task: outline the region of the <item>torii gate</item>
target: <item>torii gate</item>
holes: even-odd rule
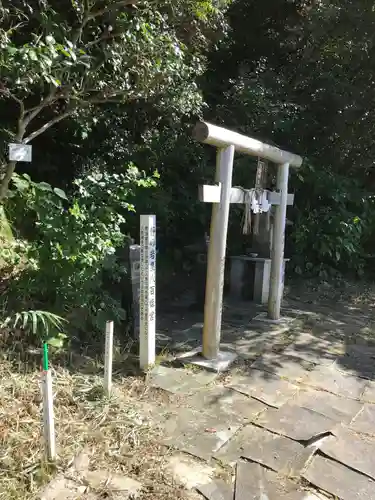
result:
[[[219,184],[215,186],[203,186],[200,194],[201,200],[213,203],[208,254],[203,336],[203,347],[202,354],[207,359],[214,360],[219,358],[221,331],[224,275],[228,223],[230,203],[243,202],[242,197],[243,193],[232,186],[233,163],[235,151],[271,161],[278,165],[277,181],[276,188],[278,192],[270,202],[276,206],[273,230],[273,241],[271,257],[271,267],[270,290],[268,304],[268,319],[279,321],[283,287],[283,272],[286,214],[287,204],[292,204],[293,200],[288,193],[288,184],[289,166],[300,167],[302,163],[301,157],[232,131],[204,122],[199,122],[194,129],[193,137],[200,142],[218,147],[215,181]]]

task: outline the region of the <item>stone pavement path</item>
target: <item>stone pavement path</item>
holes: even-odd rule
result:
[[[171,457],[171,466],[176,476],[208,500],[314,500],[333,497],[345,500],[375,500],[375,348],[361,338],[360,332],[368,323],[344,311],[318,313],[289,307],[283,314],[289,318],[287,324],[273,325],[248,317],[247,313],[240,317],[225,320],[223,327],[222,347],[238,352],[238,361],[227,374],[217,374],[169,365],[156,367],[150,376],[150,383],[181,398],[179,403],[159,413],[159,421],[166,431],[164,444],[176,452]],[[182,338],[185,346],[195,348],[201,334],[201,325],[196,325],[192,330],[176,331],[172,340],[175,347]],[[163,343],[168,344],[164,334]]]

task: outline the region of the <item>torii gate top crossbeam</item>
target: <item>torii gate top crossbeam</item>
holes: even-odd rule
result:
[[[226,148],[232,144],[238,152],[266,159],[277,164],[283,164],[287,163],[291,166],[296,167],[300,167],[303,161],[300,156],[284,151],[278,148],[261,142],[257,140],[230,130],[210,124],[206,122],[200,122],[194,127],[193,136],[197,141],[221,148]]]

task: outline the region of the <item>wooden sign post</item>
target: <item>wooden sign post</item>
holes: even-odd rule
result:
[[[141,215],[140,220],[140,340],[140,365],[141,369],[146,370],[155,364],[156,308],[156,219],[155,215]]]

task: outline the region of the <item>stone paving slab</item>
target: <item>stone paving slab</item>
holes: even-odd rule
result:
[[[375,349],[368,346],[354,344],[356,345],[347,345],[345,349],[346,353],[339,357],[337,361],[337,368],[347,373],[370,379],[375,379]]]
[[[366,380],[350,375],[345,374],[339,371],[334,364],[329,366],[317,366],[313,371],[309,373],[308,377],[304,380],[304,384],[311,386],[317,389],[323,390],[344,397],[355,399],[359,399],[363,393],[367,384]]]
[[[278,409],[274,408],[269,408],[255,419],[254,423],[271,431],[285,436],[298,441],[308,441],[321,435],[333,431],[337,424],[335,421],[312,410],[289,404],[287,404]]]
[[[297,395],[293,400],[293,404],[315,411],[338,422],[349,424],[353,418],[357,415],[364,405],[359,401],[351,399],[343,398],[334,394],[323,391],[319,391],[309,388],[305,390],[301,389]]]
[[[204,411],[214,415],[228,415],[236,421],[243,423],[250,420],[267,408],[267,406],[261,402],[224,386],[215,386],[199,391],[185,399],[185,403],[193,409]]]
[[[345,350],[348,356],[356,357],[357,358],[361,358],[363,357],[372,359],[373,364],[375,361],[375,347],[373,346],[366,345],[360,344],[348,344],[345,346]]]
[[[371,404],[365,403],[361,411],[355,418],[350,426],[354,431],[369,434],[375,436],[375,404]]]
[[[280,479],[279,475],[271,471],[264,468],[259,464],[248,462],[238,462],[237,467],[237,473],[235,491],[235,500],[318,500],[319,497],[306,491],[302,490],[300,486],[293,482],[285,479]]]
[[[361,399],[362,401],[375,404],[375,382],[371,381],[369,381],[361,397]]]
[[[104,492],[111,498],[125,500],[135,499],[139,497],[141,492],[142,487],[141,483],[131,478],[124,475],[104,470],[95,470],[93,471],[81,471],[80,478],[76,481],[67,477],[63,474],[60,474],[50,482],[41,494],[40,500],[98,500],[103,497]]]
[[[94,470],[85,472],[84,476],[84,480],[93,490],[102,490],[104,489],[111,493],[121,493],[124,500],[128,498],[130,499],[135,498],[140,495],[142,485],[137,481],[124,475],[119,474],[104,470]]]
[[[247,327],[243,327],[237,331],[235,336],[228,332],[224,332],[221,338],[222,341],[221,346],[222,348],[231,347],[242,359],[254,359],[264,352],[271,350],[274,345],[280,342],[281,336],[290,328],[285,326],[262,325],[258,321],[256,325],[250,325]]]
[[[236,433],[234,437],[215,454],[215,458],[231,464],[240,458],[243,457],[267,467],[286,476],[297,476],[303,469],[309,459],[316,450],[312,448],[307,448],[299,443],[283,436],[274,434],[262,428],[249,424]]]
[[[182,334],[176,334],[172,337],[169,332],[158,331],[156,334],[156,347],[160,350],[167,349],[173,352],[178,352],[195,348],[201,341],[201,340],[188,337]]]
[[[150,374],[149,379],[150,386],[159,388],[175,394],[187,394],[198,390],[214,381],[217,375],[216,373],[211,373],[201,370],[195,372],[181,368],[172,368],[160,365],[154,367]]]
[[[167,348],[172,351],[177,352],[184,352],[194,349],[202,344],[203,334],[203,322],[197,322],[186,327],[187,320],[181,322],[175,321],[177,327],[162,329],[158,328],[156,334],[156,344],[158,348]],[[221,328],[221,338],[227,338],[230,343],[234,342],[242,337],[242,330],[238,329],[243,326],[243,322],[238,321],[238,325],[235,326],[230,322],[223,321]]]
[[[169,350],[176,351],[190,350],[198,346],[202,341],[202,331],[203,323],[197,323],[186,329],[176,328],[171,330],[169,329],[162,331],[159,328],[156,333],[156,345],[160,348],[168,348]]]
[[[178,358],[183,364],[189,364],[215,373],[224,372],[228,371],[231,365],[233,364],[237,357],[237,354],[232,350],[220,350],[217,355],[215,359],[208,359],[203,356],[202,351],[202,347],[200,347],[198,351],[190,355],[182,356]]]
[[[182,453],[176,453],[167,458],[167,468],[174,480],[183,485],[186,489],[190,490],[197,487],[199,485],[210,483],[215,472],[215,469],[209,465],[195,459],[189,455]]]
[[[278,353],[267,353],[258,358],[251,366],[252,368],[272,373],[282,378],[286,378],[290,381],[298,382],[304,380],[309,375],[309,371],[313,369],[315,365],[303,359]]]
[[[281,316],[278,320],[270,319],[268,316],[268,312],[264,311],[260,312],[252,318],[252,323],[258,323],[256,322],[272,325],[288,325],[292,324],[295,320],[295,317],[289,316],[287,316],[283,313],[286,311],[282,310],[281,312]]]
[[[60,474],[55,478],[45,487],[40,496],[40,500],[77,500],[80,498],[86,498],[82,495],[85,495],[86,485],[78,484],[74,481],[70,479],[65,478],[64,474]]]
[[[360,472],[369,476],[375,480],[375,439],[369,439],[362,435],[357,434],[344,427],[339,427],[335,432],[335,436],[331,436],[324,440],[319,447],[322,452],[329,457],[338,461]]]
[[[239,428],[238,419],[231,419],[227,414],[211,415],[205,412],[200,412],[185,408],[181,408],[168,416],[162,424],[164,428],[166,437],[162,440],[163,444],[198,457],[207,460],[223,446],[235,433]]]
[[[292,398],[298,392],[298,387],[287,381],[271,373],[265,372],[251,368],[246,375],[232,375],[226,385],[237,391],[250,396],[272,407],[280,407]]]
[[[236,353],[239,358],[243,360],[252,361],[256,359],[262,351],[255,348],[246,341],[242,339],[234,342],[220,342],[220,349],[225,350],[230,350]]]
[[[233,496],[234,492],[233,490],[233,486],[226,483],[218,479],[219,480],[215,480],[208,484],[198,486],[197,489],[207,500],[233,500]]]
[[[298,336],[283,352],[285,355],[298,357],[308,362],[315,364],[332,364],[344,348],[342,342],[331,339],[322,338],[302,331]]]
[[[371,479],[337,462],[321,456],[316,455],[303,475],[304,478],[315,486],[343,500],[375,500],[375,482]]]

